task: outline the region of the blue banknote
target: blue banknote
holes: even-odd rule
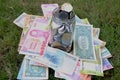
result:
[[[49,47],[47,47],[46,54],[45,52],[44,59],[47,63],[48,61],[48,66],[49,66],[55,70],[70,74],[72,74],[73,73],[77,63],[78,59],[79,58],[75,56],[61,50]],[[69,65],[69,69],[68,67]]]
[[[71,74],[75,71],[74,70],[76,67],[78,61],[78,57],[77,57],[73,55],[58,49],[50,47],[47,47],[46,51],[43,57],[37,57],[39,56],[34,57],[26,56],[27,59],[30,59],[35,61],[39,63],[41,63],[57,71],[59,71],[67,74]],[[68,67],[69,65],[69,69]]]
[[[25,79],[36,79],[34,80],[39,79],[48,79],[48,69],[46,67],[42,66],[38,66],[32,65],[30,64],[30,60],[29,59],[25,59],[24,63],[23,74],[22,78]]]
[[[60,67],[62,65],[64,58],[65,54],[62,54],[58,52],[56,53],[52,51],[47,50],[47,51],[44,56],[44,58],[46,58],[49,62],[50,60],[50,62],[52,65],[53,66],[56,68]]]
[[[113,68],[113,67],[107,58],[106,58],[104,59],[103,60],[103,70],[105,71]]]

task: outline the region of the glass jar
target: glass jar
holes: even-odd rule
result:
[[[70,52],[71,50],[72,45],[73,35],[75,24],[75,14],[71,5],[72,4],[66,3],[64,4],[60,7],[56,8],[53,12],[52,21],[51,34],[52,32],[51,45],[53,47],[58,48],[67,52]]]

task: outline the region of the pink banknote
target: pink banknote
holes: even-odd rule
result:
[[[107,58],[106,58],[104,59],[103,60],[103,71],[105,71],[113,68],[113,67],[110,62],[109,62]]]
[[[59,6],[57,5],[59,4],[42,4],[41,6],[44,16],[49,17],[53,16],[52,15],[52,11]]]
[[[44,53],[46,49],[47,44],[48,44],[50,33],[49,31],[41,30],[40,27],[31,27],[27,34],[27,35],[23,44],[20,51],[20,54],[37,55],[42,55],[40,56],[44,55]]]

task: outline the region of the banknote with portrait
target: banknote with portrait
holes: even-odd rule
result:
[[[96,60],[95,52],[94,48],[93,39],[93,26],[91,25],[84,25],[83,24],[75,26],[74,39],[74,54],[80,58],[80,59],[89,60]]]

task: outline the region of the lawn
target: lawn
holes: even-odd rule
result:
[[[17,75],[23,58],[24,57],[23,55],[19,55],[17,49],[18,49],[18,45],[20,38],[20,34],[21,36],[22,29],[13,24],[13,20],[19,16],[22,12],[25,12],[29,14],[40,15],[42,16],[43,14],[41,8],[41,4],[46,3],[56,3],[61,4],[65,2],[70,2],[73,6],[76,14],[81,18],[88,18],[89,22],[95,26],[93,27],[99,27],[101,30],[100,35],[100,39],[107,42],[106,46],[109,50],[113,56],[113,57],[109,59],[112,64],[114,67],[114,69],[107,71],[104,72],[104,77],[93,76],[92,79],[95,80],[120,80],[120,8],[120,0],[0,0],[0,80],[16,80]],[[49,80],[61,80],[53,77],[53,71],[50,72]]]

